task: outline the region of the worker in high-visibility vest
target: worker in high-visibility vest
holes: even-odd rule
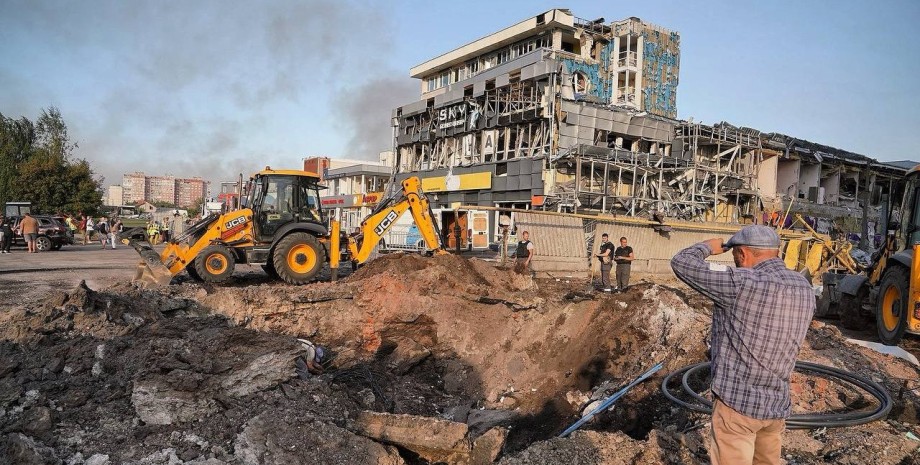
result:
[[[150,221],[147,225],[147,231],[148,239],[151,245],[156,245],[158,241],[159,237],[159,225],[154,221]]]

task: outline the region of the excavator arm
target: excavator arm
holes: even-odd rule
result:
[[[399,197],[382,202],[361,224],[360,234],[348,238],[347,247],[352,260],[360,264],[365,262],[382,238],[391,228],[403,214],[409,211],[429,249],[436,254],[447,254],[442,246],[437,226],[432,214],[428,200],[421,188],[421,180],[417,177],[411,177],[402,181],[402,191]],[[330,256],[337,257],[339,252],[337,245],[333,240]],[[339,229],[337,222],[332,228],[335,232]]]

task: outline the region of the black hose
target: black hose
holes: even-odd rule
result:
[[[866,411],[861,410],[847,413],[815,414],[796,414],[789,417],[786,422],[787,429],[805,429],[827,427],[842,427],[859,425],[883,419],[891,410],[893,403],[890,395],[884,387],[869,379],[847,371],[810,362],[800,362],[795,363],[795,370],[817,373],[851,384],[865,391],[877,399],[879,404],[874,410]],[[664,396],[674,403],[688,410],[708,414],[712,414],[712,402],[701,395],[692,388],[689,383],[690,377],[702,370],[708,370],[711,366],[711,362],[701,362],[696,364],[686,366],[667,375],[662,382],[661,389]],[[668,388],[668,384],[677,376],[681,377],[682,390],[693,398],[695,402],[688,402],[677,398]]]

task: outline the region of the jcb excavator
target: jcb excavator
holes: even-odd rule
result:
[[[879,339],[886,345],[897,345],[905,333],[920,334],[920,165],[908,171],[902,201],[888,210],[885,246],[876,253],[865,275],[847,275],[838,280],[833,276],[825,276],[825,287],[831,286],[835,288],[835,292],[825,293],[824,297],[837,304],[842,325],[850,329],[860,329],[861,316],[874,312]]]
[[[343,236],[338,220],[329,220],[328,227],[321,209],[319,177],[315,173],[293,170],[273,170],[267,167],[250,178],[246,208],[208,216],[193,225],[184,233],[169,240],[162,252],[157,253],[146,240],[139,228],[122,234],[122,241],[134,247],[144,260],[139,266],[135,280],[164,285],[184,270],[194,279],[214,283],[226,281],[233,274],[236,263],[260,264],[267,273],[291,284],[304,284],[313,280],[328,260],[334,281],[342,255],[358,265],[366,261],[381,238],[404,212],[410,212],[429,250],[437,254],[447,253],[441,245],[440,235],[418,177],[409,177],[401,183],[401,191],[380,202],[362,223],[359,235]],[[347,243],[347,254],[339,248]]]

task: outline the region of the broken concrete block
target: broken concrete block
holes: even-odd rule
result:
[[[295,359],[304,352],[298,348],[282,352],[274,352],[262,355],[253,360],[249,365],[244,368],[233,371],[223,380],[221,384],[228,394],[237,397],[243,397],[275,386],[295,376]]]
[[[298,418],[288,421],[292,417],[277,418],[267,415],[259,415],[249,420],[234,441],[234,454],[239,463],[245,465],[276,465],[300,463],[320,463],[334,465],[366,464],[371,465],[406,465],[394,447],[386,446],[338,427],[332,424],[320,421],[304,421]]]
[[[29,434],[37,435],[51,430],[52,426],[52,414],[51,409],[44,407],[33,407],[26,411],[23,418],[23,431]]]
[[[53,449],[30,437],[19,433],[13,433],[0,437],[0,458],[10,461],[2,463],[7,463],[23,465],[34,465],[61,464],[62,462],[56,455]]]
[[[153,382],[141,381],[136,381],[132,393],[132,403],[139,418],[147,424],[164,425],[185,422],[206,417],[217,410],[216,402],[208,397],[197,398],[195,393],[179,391],[159,386]]]
[[[84,465],[109,465],[110,461],[109,456],[105,454],[94,454],[85,461]]]
[[[484,465],[494,463],[501,451],[508,434],[508,430],[500,427],[493,427],[484,434],[473,441],[472,449],[469,462],[472,465]]]
[[[452,464],[461,461],[459,456],[466,458],[470,450],[470,444],[467,438],[468,429],[466,424],[422,416],[393,414],[364,411],[351,424],[351,429],[357,433],[382,442],[394,444],[412,451],[431,462],[445,461]]]

